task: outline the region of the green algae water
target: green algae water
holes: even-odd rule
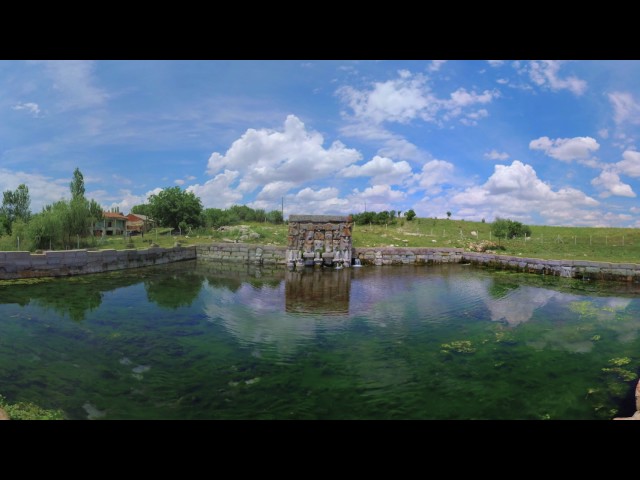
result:
[[[606,419],[633,414],[633,392],[640,364],[640,289],[639,285],[590,283],[574,280],[485,270],[463,265],[312,269],[296,272],[190,261],[163,266],[70,278],[0,283],[0,393],[10,402],[32,402],[44,408],[61,409],[68,419]]]

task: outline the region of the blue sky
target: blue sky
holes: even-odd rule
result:
[[[234,204],[246,204],[254,208],[279,209],[284,196],[285,213],[357,213],[366,210],[415,210],[420,217],[445,217],[448,210],[454,219],[492,221],[497,215],[535,225],[640,226],[640,150],[637,144],[640,124],[640,61],[399,61],[292,60],[280,61],[10,61],[0,61],[0,190],[14,189],[22,182],[29,186],[33,212],[61,198],[69,198],[69,183],[76,165],[84,175],[87,195],[107,208],[118,206],[124,214],[160,189],[177,185],[196,193],[207,207],[226,208]]]

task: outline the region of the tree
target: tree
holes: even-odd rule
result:
[[[153,194],[149,199],[150,211],[151,215],[160,225],[172,227],[174,229],[178,229],[181,222],[191,227],[197,227],[201,225],[203,208],[201,200],[192,192],[182,191],[179,186],[166,188],[157,194]]]
[[[78,198],[84,198],[85,191],[83,175],[77,166],[73,173],[73,178],[70,184],[70,188],[72,196],[72,200]]]
[[[415,210],[411,209],[407,211],[406,210],[405,216],[408,221],[412,221],[416,216]]]
[[[29,221],[31,213],[30,212],[30,197],[28,187],[24,184],[20,184],[15,191],[8,190],[3,193],[3,198],[2,207],[0,207],[0,215],[3,224],[2,227],[9,233],[11,233],[13,224],[16,220],[20,220],[26,223]]]
[[[270,223],[279,224],[283,223],[283,219],[282,212],[279,210],[273,210],[269,212],[268,212],[266,216],[267,221]]]
[[[132,206],[131,213],[135,214],[144,215],[150,217],[151,217],[151,211],[150,213],[151,208],[149,204],[142,204],[138,205]]]
[[[451,219],[450,218],[452,214],[450,211],[448,211],[446,212],[447,218],[447,219]]]

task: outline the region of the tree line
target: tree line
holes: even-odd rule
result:
[[[20,184],[17,189],[4,191],[0,211],[0,236],[9,235],[21,243],[22,248],[33,250],[40,249],[65,249],[80,246],[93,246],[97,243],[93,233],[95,224],[103,219],[103,209],[97,201],[85,197],[84,177],[77,167],[69,185],[71,196],[70,200],[63,199],[43,207],[42,212],[31,214],[29,188],[24,184]],[[154,220],[158,226],[167,227],[185,232],[202,228],[217,228],[223,225],[232,225],[244,222],[267,222],[275,224],[283,223],[282,211],[274,210],[268,212],[262,209],[253,209],[244,205],[235,205],[227,209],[203,208],[202,202],[194,193],[183,190],[179,187],[170,187],[150,196],[148,203],[134,206],[130,212],[148,216]]]
[[[102,208],[94,199],[86,200],[83,175],[80,170],[76,168],[69,186],[71,194],[71,200],[63,199],[43,207],[40,213],[32,214],[30,210],[30,196],[28,187],[21,183],[15,191],[10,190],[3,192],[3,201],[0,210],[0,235],[10,235],[17,239],[22,239],[22,247],[34,250],[36,249],[53,248],[62,249],[77,246],[81,237],[85,246],[86,238],[91,235],[93,225],[102,218]]]
[[[356,225],[363,225],[374,224],[376,225],[395,224],[400,217],[402,212],[401,210],[392,210],[388,211],[387,210],[379,212],[371,211],[351,214],[353,221]],[[411,221],[417,216],[413,209],[406,211],[404,217],[406,220]]]
[[[185,191],[178,187],[171,187],[149,197],[148,203],[134,206],[131,213],[145,215],[155,220],[160,225],[184,232],[190,229],[207,228],[217,228],[224,225],[232,225],[244,222],[266,222],[276,224],[284,223],[281,211],[275,210],[267,212],[263,209],[253,209],[245,205],[234,205],[228,209],[210,208],[203,208],[202,202],[193,192]]]

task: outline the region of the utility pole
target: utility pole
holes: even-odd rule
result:
[[[284,224],[284,197],[281,197],[281,214],[283,222]]]

